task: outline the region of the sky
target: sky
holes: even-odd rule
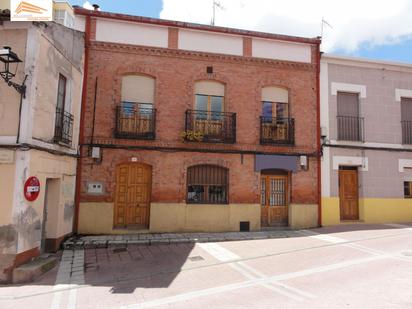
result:
[[[219,26],[307,37],[313,37],[320,36],[322,32],[322,20],[326,21],[323,27],[322,51],[338,55],[362,57],[400,62],[412,63],[412,0],[347,0],[343,1],[329,0],[218,0],[221,8],[216,8],[215,25]],[[210,24],[212,17],[212,6],[213,0],[92,0],[69,0],[71,4],[91,8],[92,3],[98,3],[102,11],[116,12],[127,14],[183,21],[205,24]]]

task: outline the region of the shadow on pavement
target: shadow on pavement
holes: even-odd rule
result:
[[[175,245],[171,245],[157,245],[147,246],[137,245],[90,249],[85,249],[85,283],[89,285],[98,286],[98,285],[111,286],[111,293],[133,293],[136,288],[167,288],[179,273],[183,266],[187,261],[195,244],[183,244]]]

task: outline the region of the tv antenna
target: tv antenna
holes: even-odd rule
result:
[[[321,38],[323,38],[324,28],[325,25],[331,28],[332,30],[333,28],[330,23],[328,23],[322,16],[321,29]]]
[[[211,23],[212,27],[213,26],[215,25],[215,20],[216,8],[223,10],[225,9],[221,4],[221,3],[215,0],[213,0],[213,13]]]

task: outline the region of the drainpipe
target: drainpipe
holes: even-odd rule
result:
[[[80,116],[79,139],[79,156],[77,160],[76,177],[75,210],[73,226],[73,232],[76,233],[78,232],[78,226],[79,212],[81,189],[81,181],[82,159],[82,146],[84,143],[84,125],[86,108],[87,92],[88,69],[89,55],[90,34],[91,30],[91,22],[90,15],[86,15],[85,32],[85,39],[84,69],[82,91],[81,111]]]
[[[317,154],[318,152],[317,159],[317,167],[318,187],[318,225],[321,226],[322,220],[322,215],[321,184],[321,135],[320,112],[320,57],[321,59],[320,46],[321,42],[319,41],[317,45],[317,49],[316,50],[317,54],[316,58],[317,66],[316,75],[317,97]]]

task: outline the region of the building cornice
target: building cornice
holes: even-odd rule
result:
[[[321,41],[320,37],[312,38],[308,38],[284,35],[262,32],[238,29],[232,28],[212,26],[200,24],[176,21],[161,19],[138,16],[93,10],[89,10],[75,6],[73,11],[78,15],[89,16],[97,18],[104,18],[117,20],[157,25],[171,27],[188,29],[206,31],[227,34],[253,37],[284,41],[299,43],[320,45]]]
[[[412,63],[405,63],[386,61],[370,59],[353,57],[333,55],[331,54],[322,54],[321,58],[321,62],[324,63],[342,65],[350,66],[367,68],[376,69],[381,69],[395,71],[403,72],[412,73]]]
[[[94,139],[94,142],[88,141],[81,145],[82,146],[108,148],[152,150],[165,151],[197,152],[220,153],[243,154],[269,154],[298,155],[317,156],[317,152],[315,147],[307,146],[277,146],[254,144],[225,144],[203,143],[181,143],[160,141],[127,140],[99,137]]]

